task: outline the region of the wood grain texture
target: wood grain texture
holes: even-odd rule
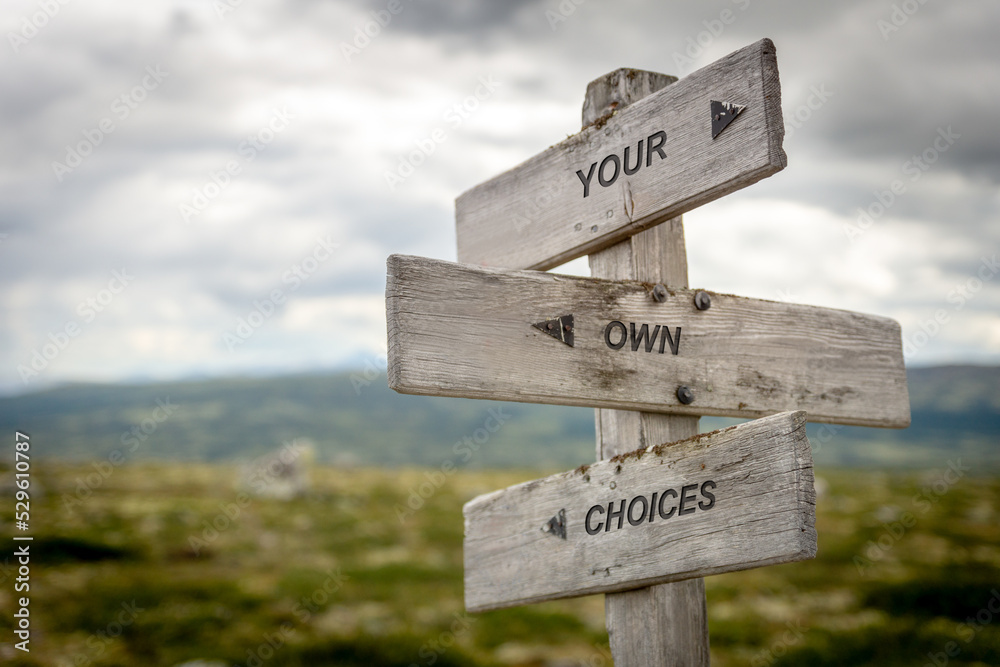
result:
[[[697,578],[606,595],[606,623],[615,667],[708,667],[710,660],[707,621],[707,605],[704,578]]]
[[[899,324],[890,319],[850,312],[711,293],[712,308],[700,312],[693,306],[693,290],[673,290],[664,303],[654,301],[649,283],[582,278],[538,272],[482,268],[423,258],[395,255],[387,261],[388,380],[393,389],[405,393],[626,409],[690,415],[713,415],[752,418],[787,410],[807,410],[810,421],[904,428],[910,420]],[[657,341],[652,352],[632,351],[630,343],[615,351],[605,343],[605,328],[612,319],[641,330],[641,324],[682,329],[677,356]],[[572,313],[575,319],[575,347],[571,347],[532,327],[532,323]],[[678,385],[691,387],[696,400],[683,406],[675,395]]]
[[[811,558],[816,552],[815,501],[811,452],[805,433],[805,413],[795,412],[776,415],[674,443],[655,446],[478,497],[465,505],[465,593],[467,610],[479,611],[593,593],[620,591],[656,584]],[[653,521],[647,519],[638,502],[628,518],[633,498],[641,497],[658,509]],[[565,538],[555,533],[547,524],[554,517],[562,517]],[[667,493],[668,488],[681,497],[688,488],[685,515],[680,515],[681,502]],[[654,491],[667,498],[662,517]],[[627,517],[620,520],[610,514],[623,506]],[[608,520],[611,529],[592,530]],[[597,505],[607,512],[590,512]],[[704,493],[709,488],[714,500]]]
[[[738,51],[630,105],[516,167],[462,194],[456,201],[458,260],[485,266],[546,269],[619,242],[629,236],[755,182],[782,169],[787,161],[781,146],[784,132],[780,103],[780,90],[774,44],[767,38]],[[610,186],[602,187],[595,172],[587,198],[577,170],[588,173],[591,165],[614,153],[623,159],[625,146],[631,146],[630,162],[634,161],[639,140],[648,154],[649,138],[659,130],[667,133],[662,160],[656,153],[632,175],[621,174]],[[710,100],[746,105],[746,109],[714,140],[711,135]],[[609,179],[613,171],[610,163],[605,174]]]
[[[682,218],[678,216],[665,223],[643,231],[611,247],[588,256],[592,277],[616,280],[637,280],[649,283],[660,283],[675,288],[688,287],[686,251]],[[694,417],[596,408],[595,421],[597,441],[597,461],[653,443],[684,439],[698,433],[698,418]]]
[[[661,665],[665,667],[708,667],[710,655],[706,597],[704,578],[685,580],[605,595],[606,624],[612,653],[616,667],[644,667],[648,665]],[[658,282],[674,288],[686,288],[688,284],[685,238],[682,219],[678,216],[662,224],[643,231],[616,245],[589,256],[592,277]],[[682,440],[697,435],[699,417],[597,408],[595,412],[598,460],[623,454],[635,447],[643,448],[655,443]],[[587,91],[590,99],[594,83]]]
[[[588,259],[592,277],[614,280],[637,280],[652,283],[661,283],[670,287],[684,288],[688,287],[686,249],[682,218],[678,216],[662,224],[639,233],[622,242],[589,256]]]
[[[591,81],[587,87],[581,116],[583,128],[605,120],[616,112],[676,82],[677,77],[660,73],[629,68],[620,68]]]
[[[598,446],[598,455],[596,460],[606,459],[635,449],[637,445],[643,447],[658,443],[676,441],[697,435],[699,418],[690,416],[608,409],[595,409],[595,422]]]

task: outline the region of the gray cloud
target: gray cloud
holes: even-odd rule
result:
[[[689,216],[691,270],[709,287],[771,298],[792,284],[808,301],[893,315],[909,327],[948,303],[948,294],[977,270],[983,256],[1000,250],[1000,135],[993,130],[1000,93],[999,47],[991,30],[1000,20],[995,2],[927,3],[884,39],[878,21],[890,19],[894,2],[784,3],[749,0],[686,3],[533,1],[494,3],[403,2],[403,9],[348,61],[341,50],[386,2],[375,0],[360,6],[344,2],[244,3],[220,17],[209,4],[148,3],[114,9],[69,4],[17,52],[6,50],[0,70],[0,192],[4,200],[0,229],[0,390],[21,390],[71,378],[159,377],[334,366],[376,353],[384,343],[384,258],[393,251],[454,258],[453,199],[464,190],[536,153],[579,128],[579,108],[587,81],[622,65],[683,74],[767,35],[778,44],[790,166],[782,173]],[[1000,280],[997,276],[955,313],[955,322],[910,361],[1000,359]],[[225,351],[221,338],[262,294],[283,286],[281,276],[326,233],[341,246],[236,353]],[[59,327],[122,266],[137,274],[131,286],[30,384],[22,383],[16,368]],[[896,179],[910,179],[903,165],[949,127],[962,136],[853,243],[844,230]],[[437,126],[448,138],[402,185],[390,190],[383,176]],[[232,159],[241,170],[187,225],[178,211]],[[492,76],[504,85],[457,126],[445,120],[444,111],[473,92],[479,76]],[[106,117],[116,126],[61,183],[52,169]],[[123,119],[111,107],[157,65],[171,74]],[[240,144],[261,131],[278,108],[287,108],[295,118],[249,161],[240,155]],[[19,2],[4,24],[13,31],[34,5]],[[815,109],[808,106],[817,87],[833,94]]]

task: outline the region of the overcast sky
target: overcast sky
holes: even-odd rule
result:
[[[927,0],[810,3],[749,0],[686,3],[582,0],[457,3],[402,0],[392,15],[389,0],[359,2],[6,0],[1,50],[0,392],[23,392],[70,380],[105,381],[290,372],[377,363],[385,348],[384,281],[386,256],[396,252],[455,259],[454,198],[578,130],[587,81],[622,66],[684,75],[765,36],[775,41],[781,78],[788,167],[775,176],[685,215],[691,286],[887,315],[902,322],[909,364],[1000,363],[1000,128],[1000,3]],[[438,127],[445,139],[413,174],[391,188],[385,174]],[[587,274],[585,260],[566,270]]]

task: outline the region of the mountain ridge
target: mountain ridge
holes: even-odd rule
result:
[[[366,371],[214,379],[134,384],[70,384],[0,399],[0,426],[7,434],[17,430],[31,434],[35,453],[54,458],[99,459],[130,448],[130,458],[209,461],[253,458],[296,438],[312,441],[318,459],[343,465],[438,466],[449,460],[457,466],[564,468],[592,459],[594,450],[593,411],[583,408],[402,395],[389,390],[383,372],[376,374]],[[908,369],[912,418],[911,428],[901,430],[809,425],[817,465],[905,467],[943,467],[955,456],[992,469],[1000,465],[1000,367],[959,365]],[[703,432],[739,421],[715,418],[702,418]]]

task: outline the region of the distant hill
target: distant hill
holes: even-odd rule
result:
[[[457,466],[565,468],[590,460],[594,454],[593,413],[591,409],[399,395],[388,389],[384,375],[366,378],[362,374],[343,373],[258,379],[230,379],[131,385],[71,385],[20,396],[0,398],[0,433],[29,432],[36,455],[80,459],[104,458],[117,448],[129,459],[221,460],[249,458],[274,449],[294,437],[312,440],[319,459],[340,464],[441,466],[448,459]],[[910,429],[897,430],[811,425],[810,432],[818,465],[945,468],[957,456],[981,468],[1000,468],[1000,367],[949,366],[911,369],[908,373],[913,420]],[[710,430],[734,421],[705,417],[701,428]]]

